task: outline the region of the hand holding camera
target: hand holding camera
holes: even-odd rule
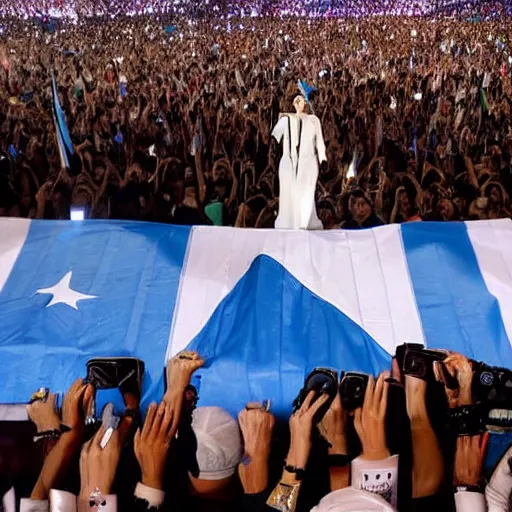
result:
[[[437,379],[445,384],[445,389],[450,409],[451,408],[473,404],[471,386],[472,388],[473,371],[472,364],[469,359],[462,355],[457,353],[453,353],[446,358],[442,363],[435,365],[434,369]],[[453,387],[446,384],[446,373],[457,381],[458,386],[453,390]]]
[[[71,429],[71,433],[80,436],[84,433],[85,417],[93,401],[94,390],[91,384],[84,384],[83,378],[78,378],[72,385],[64,397],[62,409],[62,423]]]
[[[289,422],[291,439],[289,452],[287,459],[287,465],[304,469],[308,459],[311,446],[311,436],[314,424],[314,420],[315,416],[322,406],[323,406],[329,401],[329,395],[325,393],[316,399],[316,391],[310,391],[301,407],[292,414]]]
[[[316,368],[305,378],[304,386],[300,391],[293,403],[293,412],[295,413],[301,408],[311,391],[314,391],[316,398],[323,395],[327,395],[327,399],[322,406],[317,411],[313,420],[314,425],[318,424],[324,416],[329,408],[338,392],[338,375],[336,371],[328,368]]]
[[[331,404],[331,405],[318,426],[320,433],[329,444],[329,452],[337,454],[346,454],[348,449],[345,432],[346,422],[346,414],[341,402],[340,394],[338,393]]]
[[[385,421],[387,404],[388,390],[389,385],[386,381],[389,377],[389,372],[384,372],[379,375],[376,383],[371,375],[369,378],[365,393],[363,405],[355,410],[355,420],[354,425],[361,442],[363,451],[362,458],[366,460],[381,460],[391,456],[386,442]]]

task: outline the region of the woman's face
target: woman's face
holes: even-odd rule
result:
[[[303,97],[301,96],[297,96],[294,100],[293,104],[295,109],[297,113],[304,113],[306,108],[306,103]]]

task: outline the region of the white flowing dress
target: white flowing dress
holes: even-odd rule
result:
[[[319,170],[319,162],[326,161],[326,153],[320,120],[314,115],[307,115],[287,114],[282,117],[273,129],[272,136],[280,143],[283,139],[283,154],[279,166],[279,180],[280,186],[279,211],[275,224],[275,228],[290,229],[323,229],[322,224],[317,215],[315,201],[315,193]]]

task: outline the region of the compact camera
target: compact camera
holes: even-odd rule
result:
[[[370,375],[358,372],[342,372],[340,378],[340,385],[339,387],[341,400],[343,407],[346,411],[353,411],[363,405],[364,398]]]
[[[320,422],[332,403],[338,391],[338,375],[336,371],[328,368],[315,368],[306,378],[303,387],[296,398],[293,403],[293,412],[299,411],[310,391],[315,391],[316,395],[314,401],[324,394],[328,394],[329,398],[326,403],[322,405],[315,415],[313,424]]]

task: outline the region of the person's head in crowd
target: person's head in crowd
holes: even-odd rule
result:
[[[449,196],[445,197],[442,197],[438,200],[437,205],[437,211],[442,220],[447,221],[451,221],[458,220],[458,213],[457,209],[455,205],[451,200]]]
[[[194,412],[192,418],[192,428],[197,441],[197,449],[196,456],[200,475],[196,477],[189,475],[192,488],[194,493],[207,499],[222,499],[232,483],[242,456],[242,444],[240,430],[237,421],[231,417],[229,413],[220,407],[198,407]]]
[[[348,487],[333,492],[324,497],[317,506],[313,508],[311,512],[354,512],[358,511],[373,512],[394,512],[395,510],[388,502],[378,495],[367,492],[363,490]]]
[[[495,182],[490,182],[485,188],[484,192],[484,196],[488,198],[488,203],[489,209],[497,212],[504,204],[504,191],[501,185]]]
[[[348,214],[346,220],[342,223],[341,227],[347,229],[354,229],[374,227],[382,225],[383,221],[375,214],[371,201],[362,189],[356,189],[351,191],[348,197],[347,208],[348,206]]]
[[[356,190],[350,194],[348,205],[349,210],[351,215],[354,220],[361,224],[372,214],[372,205],[370,201],[367,197],[362,190]]]
[[[324,229],[331,229],[335,227],[337,223],[336,220],[336,211],[334,203],[329,199],[323,199],[318,205],[318,215],[323,225]]]
[[[393,222],[406,222],[420,220],[419,212],[411,196],[403,185],[397,188],[395,196],[395,203],[392,215],[390,221]]]

